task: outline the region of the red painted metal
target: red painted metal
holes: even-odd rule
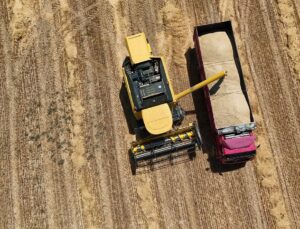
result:
[[[237,137],[235,138],[227,139],[226,140],[224,136],[221,136],[221,143],[223,150],[224,155],[230,155],[243,152],[249,152],[256,150],[255,142],[255,138],[252,133],[250,136]]]

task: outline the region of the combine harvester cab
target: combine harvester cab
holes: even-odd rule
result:
[[[211,126],[214,135],[216,146],[216,158],[223,164],[234,164],[243,163],[254,158],[256,154],[255,138],[253,131],[256,127],[250,107],[248,96],[245,85],[231,23],[231,21],[195,27],[194,36],[194,40],[199,68],[201,80],[205,80],[211,73],[220,69],[227,71],[227,77],[204,88],[204,93]]]

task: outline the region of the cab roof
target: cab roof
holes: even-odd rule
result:
[[[127,47],[130,57],[132,64],[137,64],[146,61],[150,60],[151,54],[151,50],[150,46],[147,41],[146,37],[144,33],[140,33],[130,36],[126,37],[126,43]]]

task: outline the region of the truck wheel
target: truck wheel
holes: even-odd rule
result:
[[[199,128],[199,127],[196,121],[194,123],[194,127],[196,138],[197,145],[199,149],[201,149],[203,144],[201,134]]]
[[[175,126],[177,126],[181,125],[181,124],[183,120],[185,115],[185,111],[178,105],[172,110],[173,122]]]
[[[144,125],[143,121],[139,120],[140,121],[137,121],[135,129],[134,127],[134,132],[135,134],[137,139],[143,139],[149,136],[150,135],[147,131]]]
[[[196,147],[194,147],[189,149],[188,148],[188,152],[187,150],[189,157],[190,160],[194,160],[196,156]]]
[[[132,175],[136,175],[137,164],[135,159],[134,155],[131,150],[128,151],[130,163],[131,167]]]

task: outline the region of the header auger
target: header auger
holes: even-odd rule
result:
[[[134,175],[137,167],[144,165],[151,164],[161,160],[166,157],[175,157],[184,150],[191,150],[195,151],[196,146],[201,147],[201,138],[197,123],[195,122],[184,128],[178,128],[184,117],[184,112],[178,104],[179,99],[203,87],[212,82],[225,76],[225,72],[221,72],[194,86],[178,94],[174,94],[171,82],[165,67],[165,63],[162,57],[152,55],[151,48],[143,32],[126,38],[126,43],[129,55],[125,60],[123,64],[123,68],[124,80],[133,113],[137,121],[142,123],[140,127],[136,129],[137,141],[133,142],[130,151],[132,167]],[[139,133],[141,129],[145,130],[147,137],[141,137]]]

